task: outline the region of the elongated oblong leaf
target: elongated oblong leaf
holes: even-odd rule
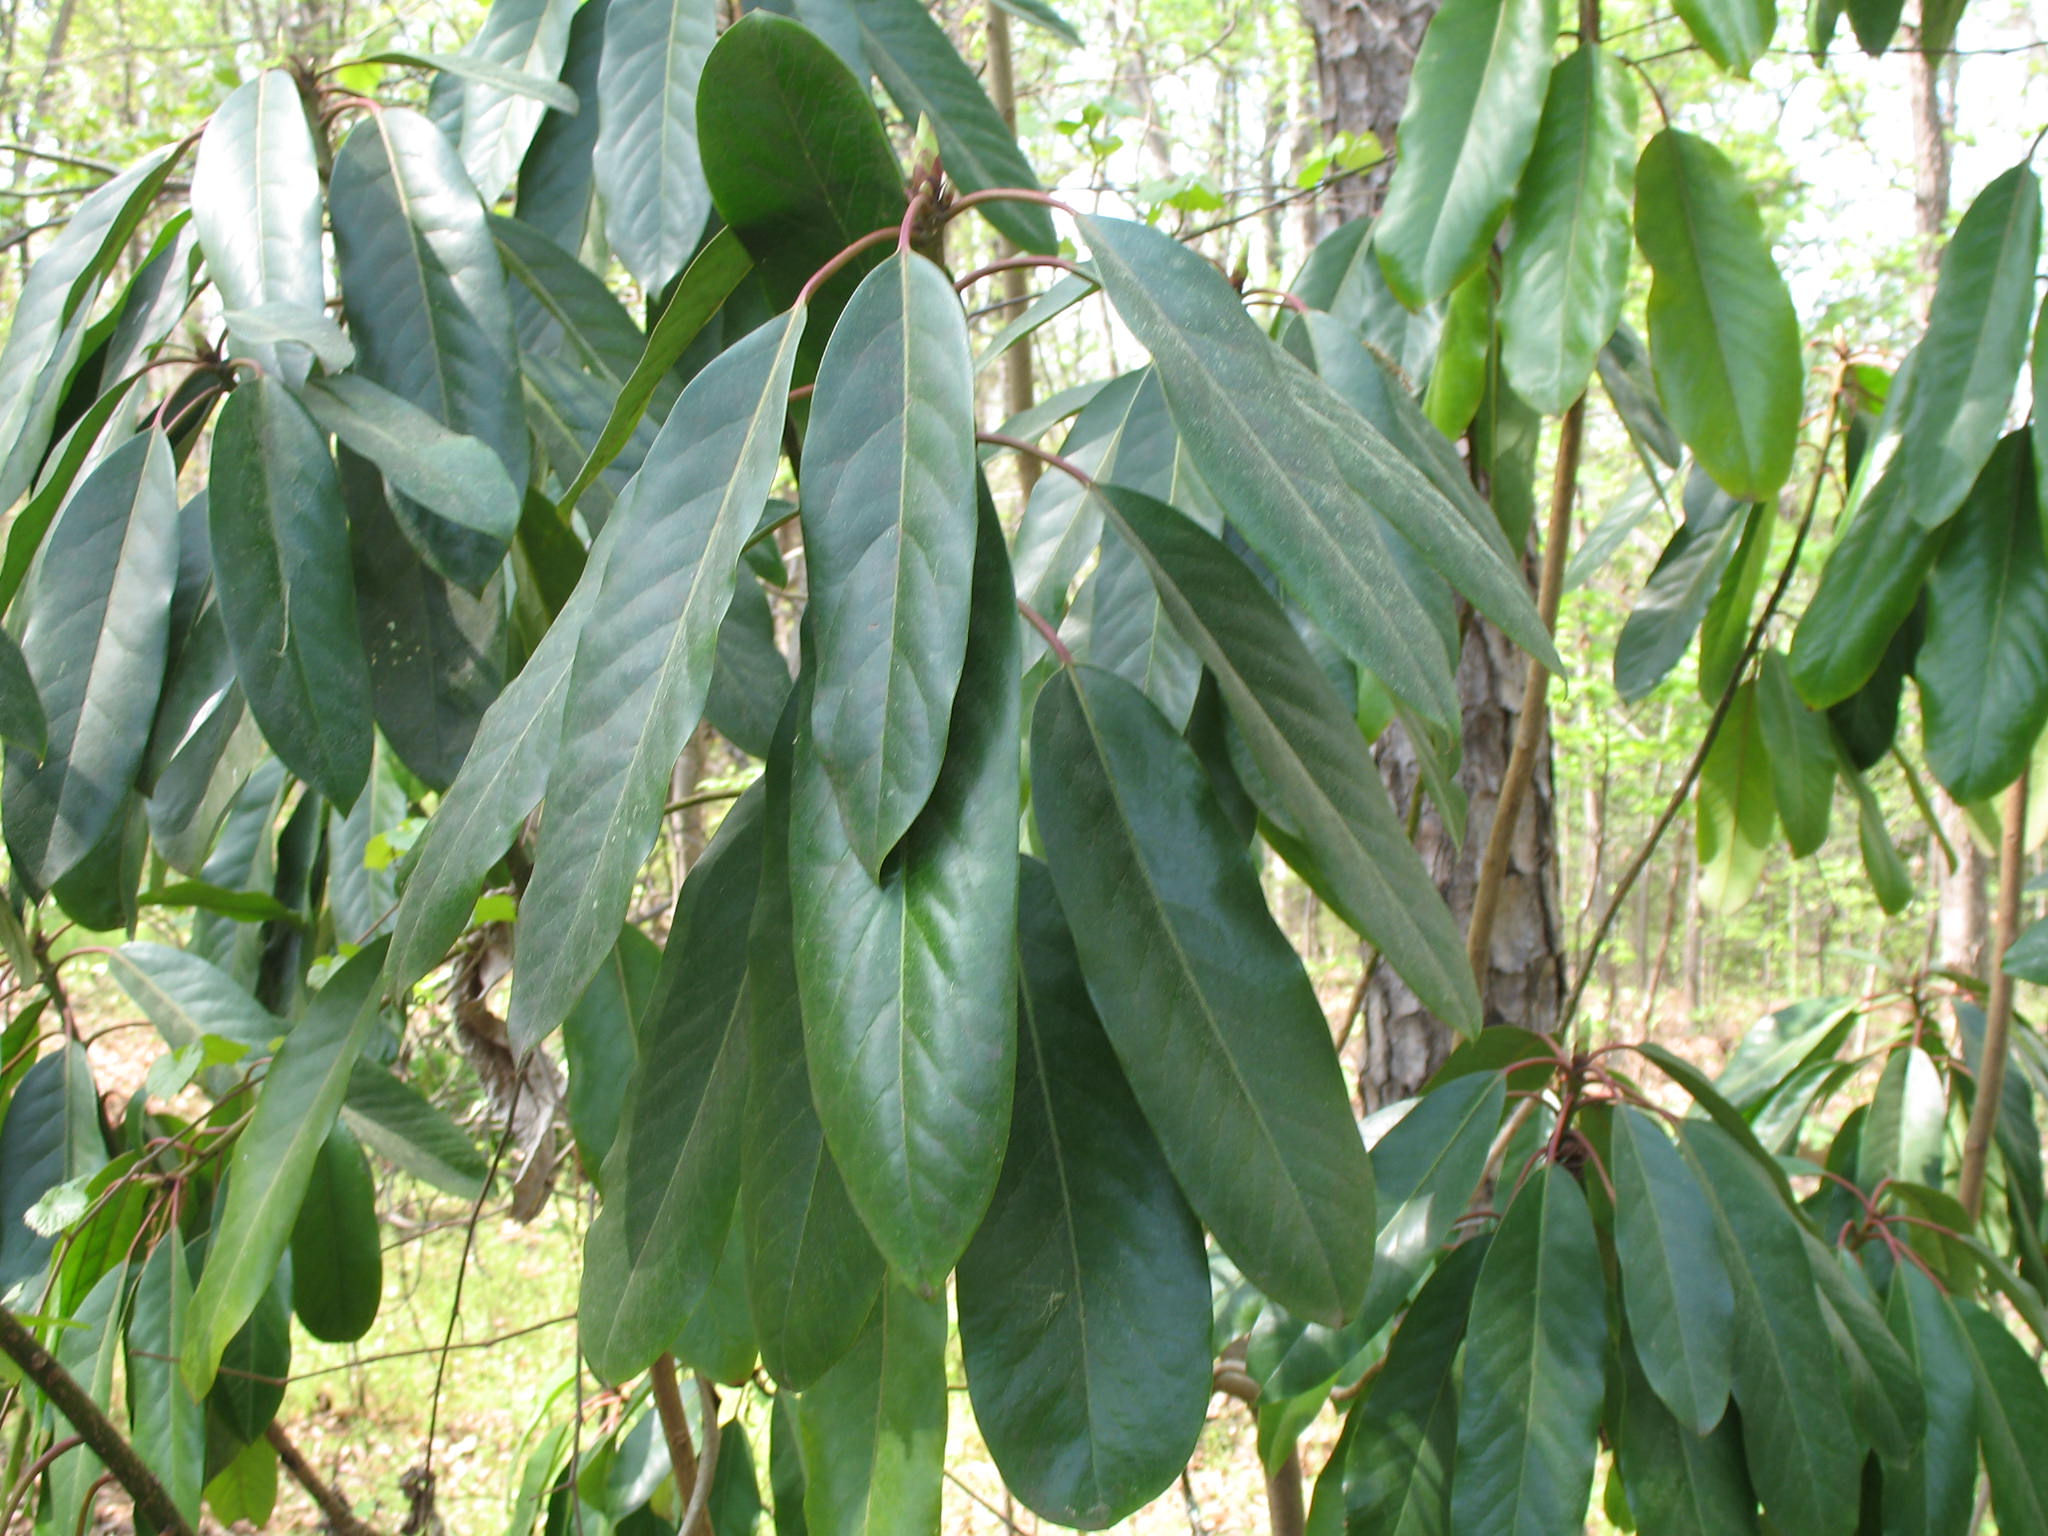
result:
[[[1760,880],[1775,828],[1773,790],[1756,703],[1756,684],[1743,683],[1701,768],[1697,798],[1696,831],[1701,901],[1714,911],[1727,914],[1747,903]]]
[[[698,243],[711,203],[699,162],[696,104],[699,77],[716,38],[717,8],[713,0],[609,0],[599,75],[600,117],[593,166],[609,241],[627,267],[649,293],[660,293],[684,267]]]
[[[192,1283],[182,1237],[174,1231],[159,1241],[138,1274],[126,1329],[130,1414],[135,1449],[162,1484],[181,1514],[197,1528],[205,1466],[205,1418],[203,1405],[188,1391],[177,1368],[191,1312]]]
[[[82,1045],[70,1041],[32,1063],[16,1085],[5,1121],[0,1123],[0,1287],[8,1290],[39,1273],[52,1253],[54,1234],[34,1230],[23,1218],[51,1189],[96,1173],[107,1161],[99,1126],[98,1103],[90,1064]]]
[[[804,524],[811,577],[810,641],[815,653],[816,679],[808,732],[812,752],[830,779],[854,852],[874,873],[922,808],[938,775],[967,637],[967,594],[975,547],[972,371],[962,307],[943,273],[923,256],[900,252],[870,274],[846,306],[822,360],[804,457]]]
[[[1688,497],[1688,514],[1665,547],[1627,619],[1614,648],[1614,679],[1617,692],[1627,701],[1646,695],[1674,668],[1691,645],[1718,588],[1735,558],[1751,510],[1711,490],[1706,496]]]
[[[1248,1278],[1293,1312],[1324,1323],[1343,1323],[1358,1307],[1370,1274],[1373,1196],[1370,1165],[1352,1120],[1326,1025],[1298,958],[1272,921],[1254,875],[1197,759],[1138,690],[1110,674],[1082,668],[1055,676],[1039,697],[1032,730],[1034,809],[1060,902],[1072,926],[1091,995],[1148,1120],[1197,1212]]]
[[[945,1369],[946,1311],[943,1302],[926,1300],[893,1283],[886,1286],[863,1335],[848,1357],[797,1400],[804,1480],[802,1511],[806,1529],[817,1536],[923,1536],[939,1522],[948,1413]]]
[[[2038,1366],[1995,1316],[1965,1299],[1952,1302],[1960,1316],[1969,1362],[1977,1381],[1977,1424],[1995,1512],[2000,1531],[2048,1530],[2048,1470],[2038,1452],[2044,1430],[2048,1430],[2048,1386],[2044,1386]]]
[[[1408,104],[1399,126],[1399,159],[1372,241],[1392,288],[1410,309],[1440,299],[1476,270],[1511,201],[1536,138],[1558,21],[1554,0],[1448,0],[1431,20],[1415,63]]]
[[[381,942],[360,952],[335,972],[285,1039],[262,1082],[251,1121],[234,1142],[224,1207],[212,1230],[207,1259],[193,1298],[190,1331],[181,1360],[182,1379],[196,1396],[211,1388],[223,1355],[272,1285],[310,1182],[316,1160],[340,1111],[351,1072],[378,1021],[377,979],[385,956]]]
[[[1734,1414],[1726,1416],[1703,1437],[1674,1415],[1651,1386],[1633,1350],[1624,1350],[1620,1423],[1613,1426],[1616,1455],[1632,1513],[1643,1530],[1659,1532],[1661,1536],[1748,1536],[1761,1528],[1744,1458],[1742,1438]]]
[[[321,186],[312,133],[297,85],[284,70],[268,70],[233,91],[208,119],[193,168],[191,198],[194,224],[210,278],[226,311],[245,312],[285,303],[320,316],[324,303]],[[295,383],[305,380],[314,354],[309,346],[236,332],[266,373]]]
[[[159,431],[130,439],[99,462],[67,501],[43,551],[21,640],[22,653],[46,714],[48,742],[40,762],[19,748],[8,748],[0,817],[16,869],[45,888],[77,866],[113,827],[141,765],[162,682],[178,553],[175,472],[168,443]]]
[[[517,933],[517,966],[508,1025],[515,1045],[522,1050],[551,1033],[582,993],[626,911],[635,874],[654,841],[674,764],[699,720],[710,681],[718,629],[732,598],[739,556],[767,499],[779,457],[789,378],[805,317],[799,309],[719,356],[685,390],[648,455],[629,506],[608,525],[618,536],[570,675],[560,752],[548,780],[548,805]]]
[[[1675,9],[1704,51],[1719,65],[1744,78],[1769,45],[1776,22],[1777,9],[1775,0],[1676,0]]]
[[[1830,708],[1854,696],[1878,672],[1920,594],[1925,577],[1942,547],[1939,535],[1919,526],[1896,478],[1886,474],[1870,489],[1829,551],[1815,591],[1795,631],[1790,651],[1791,673],[1800,695],[1814,709]]]
[[[1784,655],[1772,647],[1763,653],[1757,683],[1757,716],[1770,766],[1773,801],[1794,857],[1803,857],[1817,850],[1827,839],[1836,775],[1835,753],[1824,716],[1808,707],[1799,696]]]
[[[1630,253],[1629,209],[1633,186],[1636,101],[1625,70],[1594,44],[1584,44],[1553,71],[1534,145],[1514,206],[1515,237],[1505,252],[1500,306],[1501,360],[1514,391],[1540,413],[1560,413],[1582,392],[1619,317]]]
[[[347,1343],[363,1337],[375,1318],[381,1301],[383,1270],[375,1187],[367,1160],[351,1131],[338,1123],[319,1149],[290,1239],[293,1311],[311,1335],[326,1342]]]
[[[272,747],[294,771],[343,808],[353,805],[368,778],[372,753],[370,677],[357,625],[340,479],[318,427],[282,383],[265,375],[236,388],[223,408],[213,437],[208,509],[215,593],[247,706]]]
[[[1882,1496],[1886,1531],[1905,1536],[1962,1536],[1969,1528],[1977,1476],[1977,1389],[1967,1336],[1946,1297],[1918,1264],[1907,1262],[1895,1266],[1886,1317],[1912,1360],[1926,1400],[1926,1433],[1906,1466],[1885,1468]]]
[[[1567,1529],[1583,1517],[1594,1470],[1607,1329],[1600,1253],[1584,1195],[1569,1171],[1548,1164],[1523,1184],[1490,1244],[1476,1284],[1468,1326],[1459,1409],[1459,1435],[1451,1502],[1454,1529],[1532,1536]]]
[[[958,1283],[962,1349],[977,1420],[1008,1486],[1032,1509],[1065,1525],[1099,1530],[1124,1517],[1170,1484],[1195,1446],[1210,1391],[1208,1270],[1200,1229],[1136,1103],[1088,998],[1076,953],[1045,869],[1034,861],[1023,866],[1019,940],[1023,989],[1016,1099],[1002,1179],[980,1232],[961,1260]],[[1133,1397],[1145,1407],[1135,1416],[1124,1407]]]
[[[1653,277],[1648,303],[1649,349],[1659,398],[1676,429],[1702,466],[1728,494],[1743,500],[1770,500],[1789,474],[1801,413],[1804,374],[1798,323],[1788,289],[1771,255],[1756,201],[1724,154],[1700,138],[1668,127],[1651,140],[1638,163],[1635,228]]]
[[[1018,636],[1009,568],[994,510],[984,493],[974,557],[972,616],[959,699],[938,783],[879,880],[870,875],[848,836],[831,783],[804,734],[796,740],[790,832],[790,873],[805,1046],[820,1121],[856,1208],[897,1275],[920,1287],[937,1287],[968,1244],[999,1177],[1012,1098],[1016,1044],[1015,920],[1018,807]]]
[[[485,201],[495,202],[512,180],[549,107],[528,91],[512,90],[448,70],[436,79],[428,110],[456,148]],[[528,75],[538,82],[555,82],[567,55],[574,0],[495,0],[465,50],[465,59]],[[597,115],[600,104],[596,97],[575,102],[569,110]]]

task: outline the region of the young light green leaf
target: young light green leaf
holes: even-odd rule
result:
[[[1836,759],[1825,718],[1800,698],[1784,655],[1774,648],[1763,651],[1757,685],[1757,720],[1770,766],[1773,801],[1795,859],[1814,853],[1827,839],[1836,775]]]
[[[1607,1334],[1604,1279],[1599,1248],[1583,1192],[1570,1172],[1551,1163],[1526,1180],[1491,1241],[1477,1280],[1467,1329],[1451,1507],[1454,1529],[1532,1536],[1566,1529],[1584,1515],[1594,1470]]]
[[[1038,698],[1032,733],[1034,809],[1059,898],[1073,928],[1089,988],[1136,1095],[1192,1204],[1242,1271],[1274,1299],[1305,1318],[1340,1325],[1356,1311],[1371,1271],[1372,1189],[1370,1165],[1352,1121],[1326,1026],[1298,959],[1277,928],[1199,762],[1141,693],[1113,675],[1086,668],[1055,675]]]
[[[1697,794],[1696,833],[1701,901],[1712,910],[1724,914],[1740,909],[1754,892],[1772,843],[1776,819],[1772,783],[1756,701],[1756,683],[1742,684],[1701,769]]]
[[[1888,915],[1895,914],[1910,904],[1914,893],[1913,880],[1890,834],[1882,804],[1862,773],[1845,773],[1858,800],[1859,846],[1864,867],[1881,907]]]
[[[1390,285],[1410,309],[1442,298],[1478,268],[1495,231],[1507,213],[1537,134],[1558,22],[1555,0],[1448,0],[1431,20],[1415,62],[1407,109],[1400,117],[1396,170],[1372,240]]]
[[[819,1118],[855,1206],[897,1275],[920,1288],[938,1288],[978,1226],[1000,1173],[1013,1090],[1016,1043],[1015,910],[1017,873],[1019,646],[1009,567],[994,509],[984,488],[975,550],[967,653],[943,766],[928,802],[876,881],[852,847],[832,786],[807,734],[796,739],[792,789],[790,872],[805,1046]]]
[[[1635,229],[1653,277],[1648,304],[1649,348],[1658,394],[1675,428],[1701,464],[1729,495],[1748,501],[1770,501],[1789,474],[1801,416],[1804,375],[1798,322],[1787,287],[1773,260],[1755,197],[1725,155],[1701,138],[1668,128],[1652,139],[1638,163]]]
[[[348,559],[348,530],[339,477],[319,429],[282,382],[261,375],[231,393],[214,432],[207,506],[216,598],[247,705],[271,746],[293,771],[341,807],[352,806],[367,780],[373,747],[369,672],[357,626]]]
[[[517,932],[517,963],[508,1026],[517,1049],[529,1048],[553,1030],[581,995],[625,912],[636,873],[655,837],[673,766],[701,716],[720,624],[731,601],[739,555],[768,497],[780,455],[788,386],[806,313],[798,309],[718,356],[683,392],[644,463],[631,503],[608,524],[619,537],[571,669],[560,752],[547,781],[548,804]]]
[[[1515,392],[1541,413],[1558,414],[1581,394],[1619,317],[1630,255],[1629,209],[1633,191],[1636,100],[1625,69],[1595,44],[1585,43],[1553,70],[1535,142],[1514,206],[1515,236],[1505,252],[1499,313],[1502,363]]]
[[[921,1536],[939,1522],[948,1414],[945,1368],[946,1310],[943,1301],[924,1300],[896,1283],[886,1285],[862,1337],[844,1360],[798,1399],[797,1416],[802,1446],[804,1523],[814,1536]]]
[[[963,312],[945,274],[925,257],[905,252],[876,267],[846,306],[820,366],[804,457],[804,518],[811,596],[808,625],[817,668],[807,738],[833,789],[851,847],[873,875],[923,807],[940,770],[968,629],[968,587],[975,551],[972,371]]]
[[[698,245],[711,203],[700,166],[696,107],[699,75],[718,35],[715,0],[612,0],[606,17],[599,80],[600,117],[593,166],[608,240],[645,290],[658,295],[683,268]]]
[[[1022,869],[1019,941],[1023,989],[1016,1097],[1002,1179],[981,1230],[961,1259],[957,1284],[962,1350],[977,1420],[1008,1486],[1033,1510],[1064,1525],[1099,1530],[1123,1518],[1169,1485],[1185,1464],[1200,1434],[1211,1383],[1209,1279],[1201,1231],[1142,1115],[1090,1003],[1074,946],[1044,867],[1029,861]],[[1132,1393],[1146,1406],[1134,1417],[1123,1406]]]
[[[1698,692],[1703,702],[1716,705],[1747,658],[1753,607],[1768,565],[1775,534],[1776,517],[1772,509],[1761,503],[1748,507],[1735,556],[1716,589],[1701,625],[1698,661]]]
[[[1723,68],[1745,79],[1770,43],[1776,22],[1776,0],[1676,0],[1675,9],[1705,53]]]

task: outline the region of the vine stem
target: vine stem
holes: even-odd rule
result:
[[[1467,960],[1482,989],[1490,966],[1490,944],[1516,825],[1524,798],[1533,782],[1544,733],[1549,672],[1542,661],[1532,656],[1528,662],[1523,698],[1510,757],[1503,774],[1495,812],[1476,885],[1467,934]],[[1583,435],[1584,395],[1566,411],[1562,421],[1539,579],[1538,611],[1545,630],[1555,636],[1573,503],[1576,495]]]
[[[72,1376],[10,1310],[0,1306],[0,1348],[43,1393],[55,1408],[69,1421],[86,1447],[101,1461],[132,1498],[137,1511],[167,1536],[195,1536],[190,1526],[165,1488],[126,1438]]]
[[[2030,774],[2025,769],[2007,793],[2000,854],[1993,968],[1974,1103],[1967,1128],[1958,1197],[1974,1223],[1981,1214],[1989,1155],[2002,1102],[2002,1090],[2006,1072],[2013,1002],[2013,978],[2005,971],[2003,961],[2017,931],[2024,867],[2025,829]]]
[[[1829,426],[1803,513],[1790,551],[1778,579],[1718,699],[1704,735],[1671,797],[1620,877],[1594,931],[1559,1020],[1560,1035],[1572,1025],[1594,969],[1595,962],[1624,900],[1652,857],[1663,836],[1682,809],[1729,712],[1743,680],[1790,585],[1815,518],[1821,494],[1827,483],[1827,467],[1839,428],[1842,384],[1839,377],[1827,407]]]

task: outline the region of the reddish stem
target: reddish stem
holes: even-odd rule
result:
[[[1064,667],[1070,668],[1075,665],[1075,658],[1059,636],[1055,627],[1033,607],[1020,598],[1015,601],[1019,612],[1041,636]]]
[[[849,244],[816,271],[800,291],[793,307],[803,307],[824,283],[828,281],[856,257],[875,245],[899,235],[901,226],[891,225],[872,231]]]
[[[1078,220],[1082,215],[1070,205],[1040,190],[1016,188],[995,188],[976,192],[960,198],[952,203],[945,216],[948,221],[971,208],[994,202],[1003,201],[1033,203],[1060,211]]]
[[[1070,475],[1085,488],[1094,489],[1097,483],[1088,473],[1070,460],[1017,437],[997,432],[979,432],[976,441],[1014,450],[1035,458]]]
[[[979,280],[1009,270],[1036,268],[1055,269],[1093,281],[1093,277],[1076,263],[1063,258],[1034,255],[1021,255],[1002,259],[977,268],[955,281],[955,290],[963,292]]]

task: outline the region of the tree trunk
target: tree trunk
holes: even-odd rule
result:
[[[1545,730],[1533,783],[1521,806],[1491,938],[1488,973],[1479,978],[1485,1021],[1548,1033],[1559,1020],[1564,981],[1549,735]],[[1470,803],[1463,843],[1453,843],[1435,805],[1427,803],[1417,827],[1416,845],[1461,930],[1469,920],[1477,879],[1522,703],[1527,658],[1490,625],[1472,615],[1456,677],[1465,737],[1458,779]],[[1438,0],[1301,0],[1302,13],[1313,34],[1324,137],[1372,132],[1391,150],[1417,50]],[[1367,1110],[1415,1092],[1447,1055],[1455,1039],[1387,966],[1373,975],[1364,1007],[1365,1049],[1360,1088]],[[1340,181],[1322,199],[1323,228],[1373,212],[1385,185],[1383,171]],[[1422,790],[1412,747],[1397,724],[1375,750],[1398,807]]]

